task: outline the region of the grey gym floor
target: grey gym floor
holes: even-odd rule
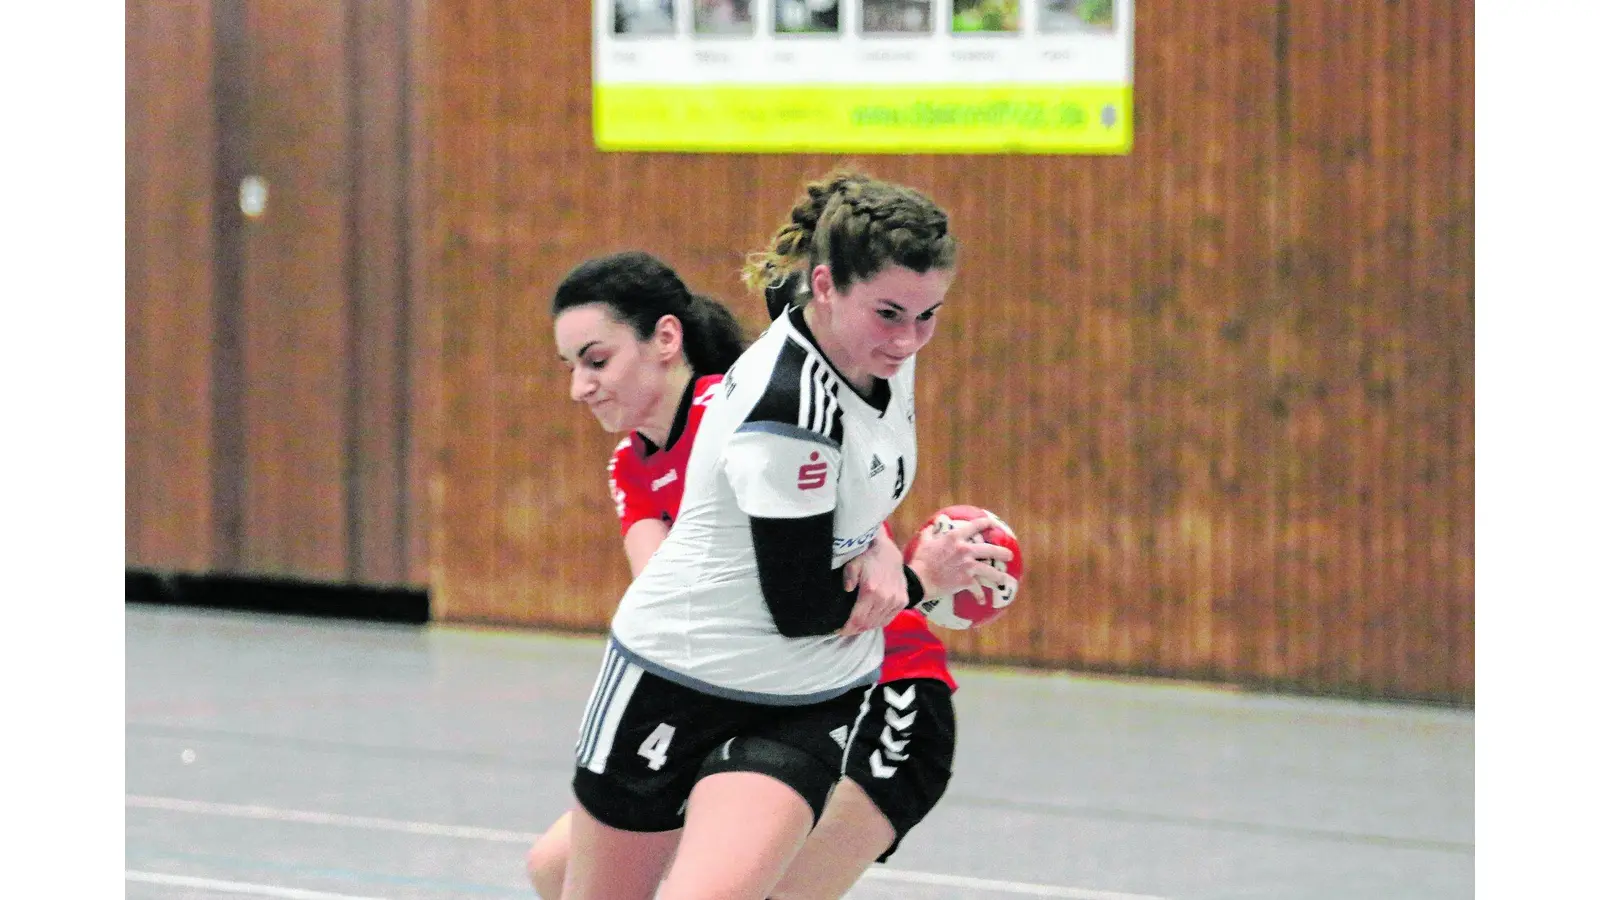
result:
[[[521,868],[526,845],[569,804],[570,749],[601,650],[599,639],[433,626],[400,626],[131,605],[126,608],[126,865],[128,898],[433,898],[534,897]],[[1473,714],[1468,710],[1240,693],[1217,688],[957,667],[960,745],[954,779],[944,800],[887,865],[875,867],[850,895],[855,900],[1050,897],[1108,900],[1235,898],[1469,898],[1474,888]]]

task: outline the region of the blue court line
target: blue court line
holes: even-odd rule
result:
[[[532,895],[532,886],[517,888],[339,868],[331,868],[216,855],[162,850],[130,846],[126,850],[126,867],[147,870],[159,868],[159,863],[165,861],[201,864],[227,869],[224,873],[209,872],[212,877],[236,877],[239,873],[253,871],[334,880],[353,884],[386,885],[423,890],[496,896],[517,896],[526,898]]]

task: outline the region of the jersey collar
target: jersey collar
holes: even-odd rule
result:
[[[814,335],[803,318],[802,310],[791,307],[787,311],[788,319],[792,326],[815,350],[819,357],[825,361],[838,377],[841,382],[866,403],[882,415],[887,411],[891,396],[891,390],[887,380],[874,377],[870,396],[864,395],[848,379],[843,376],[821,348]]]
[[[647,457],[660,449],[671,448],[682,435],[686,428],[693,399],[696,394],[697,377],[692,374],[680,399],[674,420],[665,443],[662,447],[658,447],[641,433],[635,432],[641,455]]]

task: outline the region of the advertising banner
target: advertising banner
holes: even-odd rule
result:
[[[596,0],[594,7],[594,120],[596,144],[603,150],[754,152],[1128,153],[1131,148],[1133,0]]]

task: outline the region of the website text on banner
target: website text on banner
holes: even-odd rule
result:
[[[596,0],[594,7],[594,116],[596,145],[605,150],[751,152],[1016,152],[1126,154],[1131,148],[1133,0]]]

